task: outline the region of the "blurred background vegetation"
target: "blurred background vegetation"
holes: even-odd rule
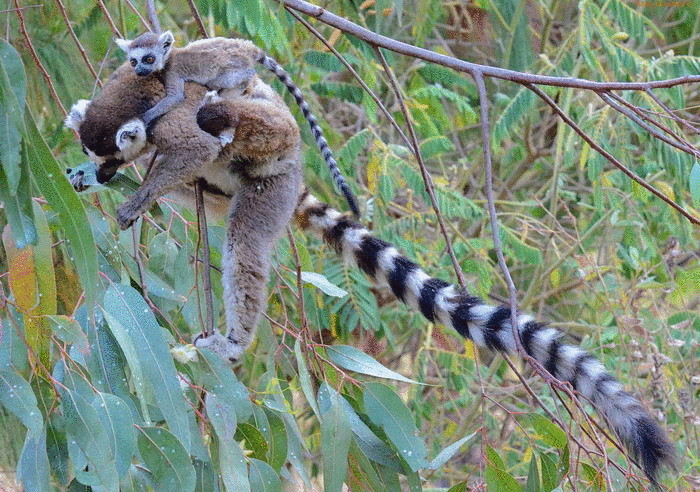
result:
[[[571,418],[553,391],[526,367],[521,372],[536,394],[569,428],[552,425],[501,357],[475,353],[471,343],[413,313],[370,284],[317,239],[294,229],[295,255],[286,237],[276,247],[267,318],[261,323],[258,339],[234,372],[206,353],[193,362],[187,344],[202,327],[204,301],[194,262],[199,244],[195,216],[166,199],[135,231],[120,232],[112,217],[125,192],[119,187],[77,197],[62,176],[63,170],[86,160],[73,133],[62,126],[63,108],[100,90],[90,68],[104,81],[124,59],[112,40],[116,31],[129,39],[145,31],[143,2],[50,0],[40,5],[8,1],[0,14],[2,34],[0,105],[3,121],[0,229],[4,229],[0,260],[0,427],[0,488],[12,488],[15,468],[26,489],[120,490],[272,490],[317,485],[323,475],[327,490],[338,490],[343,480],[354,490],[481,490],[616,490],[645,488],[639,471],[608,443],[609,457],[630,475],[581,450],[567,435],[581,438],[586,421],[576,410]],[[508,263],[519,291],[519,306],[566,332],[595,355],[663,422],[680,454],[678,473],[667,473],[661,482],[673,491],[699,488],[700,246],[698,228],[608,164],[532,94],[511,82],[489,80],[497,205]],[[534,73],[611,81],[646,81],[700,73],[700,1],[544,0],[445,1],[333,0],[322,3],[327,9],[381,34],[470,61]],[[455,277],[415,160],[369,96],[325,46],[274,1],[195,1],[209,35],[251,38],[281,62],[307,96],[365,209],[364,220],[434,276],[454,282]],[[495,257],[483,192],[483,163],[476,88],[465,74],[386,52],[404,94],[453,244],[473,293],[503,303],[508,293]],[[555,89],[547,91],[601,145],[677,202],[700,216],[700,165],[689,156],[658,141],[589,92]],[[402,125],[404,119],[374,50],[356,38],[316,24]],[[307,183],[314,194],[344,209],[302,119]],[[202,36],[186,2],[156,2],[161,25],[175,33],[179,46]],[[700,125],[700,86],[694,84],[654,92],[681,116]],[[213,263],[219,266],[224,224],[209,224]],[[300,313],[296,283],[297,261],[303,271],[320,273],[327,279],[307,276]],[[631,103],[660,113],[660,107],[643,93],[624,93]],[[220,275],[213,270],[216,311],[222,324]],[[665,122],[696,145],[699,135],[669,119]],[[298,109],[279,83],[261,72],[298,114]],[[125,174],[138,181],[140,172],[130,167]],[[311,335],[294,340],[303,325]],[[21,6],[26,36],[17,17]],[[175,364],[165,346],[175,347]],[[85,52],[72,39],[69,25]]]

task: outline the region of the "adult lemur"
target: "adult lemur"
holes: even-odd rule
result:
[[[281,66],[256,45],[247,40],[218,37],[195,41],[183,48],[173,48],[174,37],[169,30],[161,34],[146,32],[133,40],[117,39],[116,43],[126,54],[135,73],[140,76],[163,75],[166,95],[144,113],[142,119],[146,127],[184,99],[184,87],[186,82],[196,82],[216,91],[224,98],[228,92],[237,93],[241,87],[246,87],[255,74],[254,63],[258,62],[273,72],[294,96],[309,124],[318,146],[338,187],[344,195],[353,213],[358,217],[359,211],[355,198],[341,173],[318,124],[301,92]],[[218,135],[224,145],[230,142],[232,137],[226,131]]]
[[[133,119],[142,117],[165,93],[160,79],[138,77],[127,64],[118,70],[94,101],[75,104],[66,124],[78,130],[85,149],[94,157],[103,181],[112,176],[121,162],[156,148],[161,156],[132,199],[118,209],[119,226],[126,227],[157,198],[167,192],[188,190],[188,183],[202,177],[210,194],[231,199],[223,260],[227,336],[213,335],[196,341],[197,346],[210,348],[227,359],[237,359],[251,342],[258,319],[265,307],[270,251],[275,239],[294,215],[302,226],[317,232],[346,259],[355,264],[379,284],[388,286],[397,298],[423,314],[428,320],[445,324],[484,348],[507,353],[516,352],[508,307],[494,307],[448,283],[430,276],[388,243],[371,235],[368,230],[302,190],[299,131],[289,109],[272,89],[254,76],[242,94],[225,95],[226,99],[211,98],[200,108],[207,89],[191,82],[185,85],[185,100],[157,121],[147,141],[141,128],[134,131]],[[524,314],[517,315],[517,327],[524,349],[554,376],[568,382],[603,414],[654,483],[659,466],[673,463],[673,447],[663,430],[644,408],[593,356],[560,340],[562,333]],[[229,127],[236,133],[233,142],[221,148],[217,135]],[[80,176],[72,175],[71,180],[80,189]],[[118,148],[115,142],[117,134],[122,143]]]

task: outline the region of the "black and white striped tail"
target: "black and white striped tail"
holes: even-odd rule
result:
[[[358,218],[360,213],[356,199],[344,177],[341,173],[320,127],[301,91],[292,80],[288,73],[272,58],[262,52],[257,61],[274,73],[277,77],[294,97],[304,116],[308,123],[314,136],[318,147],[329,169],[336,184],[343,194],[347,201],[353,214]]]
[[[501,352],[516,353],[516,346],[511,327],[511,312],[507,306],[489,306],[479,298],[468,294],[458,287],[428,275],[415,263],[400,254],[394,246],[370,234],[368,230],[304,191],[295,213],[299,224],[318,233],[348,262],[355,264],[375,281],[390,288],[396,297],[409,306],[420,311],[430,322],[439,322],[453,329],[479,346]],[[674,449],[665,432],[639,401],[623,389],[621,385],[598,360],[578,347],[561,342],[562,333],[524,314],[517,314],[517,327],[524,349],[558,379],[569,382],[575,390],[589,400],[604,416],[652,481],[656,483],[657,471],[661,465],[673,465]]]

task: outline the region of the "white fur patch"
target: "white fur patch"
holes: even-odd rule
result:
[[[87,110],[91,102],[90,100],[82,99],[74,103],[64,121],[65,126],[78,132],[84,119]]]
[[[593,399],[594,394],[596,393],[595,388],[595,382],[602,374],[606,373],[606,370],[602,363],[594,359],[590,359],[585,361],[582,365],[581,375],[577,382],[577,388],[579,392],[588,398]]]
[[[438,290],[435,297],[435,312],[440,322],[448,328],[454,329],[451,319],[451,315],[450,314],[455,307],[454,303],[448,300],[456,295],[456,291],[455,286],[451,285]]]
[[[344,260],[349,264],[355,264],[356,259],[354,254],[355,250],[359,249],[364,238],[369,235],[369,231],[364,228],[360,229],[350,228],[344,232],[342,240],[343,246],[342,251]]]
[[[130,161],[137,157],[142,151],[146,143],[146,129],[142,120],[138,119],[132,119],[120,127],[117,132],[115,138],[117,147],[120,149],[119,156],[126,162]]]
[[[577,347],[569,345],[561,345],[559,352],[559,358],[557,366],[557,371],[559,379],[569,381],[573,381],[576,360],[581,356],[585,354],[585,351]]]
[[[378,285],[387,286],[388,282],[387,273],[393,270],[394,259],[400,255],[399,251],[394,247],[387,247],[380,252],[378,256],[377,261],[379,268],[375,275],[375,280]]]
[[[406,303],[417,309],[419,308],[420,293],[422,289],[424,282],[431,277],[419,268],[410,272],[406,279]]]
[[[546,329],[538,331],[533,335],[533,339],[531,344],[533,356],[541,363],[546,363],[549,357],[549,347],[553,340],[561,335],[561,332],[553,328],[546,328]]]

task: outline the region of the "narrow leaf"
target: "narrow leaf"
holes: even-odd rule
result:
[[[249,477],[251,488],[257,492],[281,492],[281,483],[279,477],[275,471],[266,462],[253,458],[250,460],[249,471]]]
[[[23,448],[18,460],[16,472],[18,481],[22,483],[25,491],[40,492],[49,492],[53,489],[50,487],[49,462],[46,445],[46,434],[42,429],[38,432],[27,432]]]
[[[236,414],[234,408],[224,402],[214,394],[210,393],[206,395],[205,403],[207,414],[216,434],[218,443],[219,469],[225,487],[228,492],[247,492],[251,490],[247,477],[246,462],[239,444],[234,439],[237,423]]]
[[[22,421],[29,433],[33,433],[37,435],[42,430],[43,424],[43,420],[42,415],[38,408],[36,398],[29,383],[11,369],[4,369],[0,371],[0,403],[9,411]]]
[[[20,55],[11,45],[4,40],[0,40],[0,159],[7,181],[8,189],[11,195],[15,195],[21,178],[20,151],[21,134],[23,127],[22,117],[24,112],[26,92],[26,75]]]
[[[450,445],[445,448],[432,460],[428,466],[428,468],[435,470],[439,469],[441,467],[451,458],[459,451],[460,447],[472,438],[477,433],[472,433]]]
[[[321,454],[323,458],[324,492],[342,491],[347,472],[347,457],[352,437],[352,432],[346,414],[339,401],[342,397],[336,394],[330,396],[330,407],[321,417]]]
[[[396,448],[399,454],[408,464],[413,471],[417,471],[427,465],[426,458],[427,452],[423,440],[417,436],[417,430],[411,413],[398,396],[389,387],[376,383],[371,383],[366,385],[364,396],[364,405],[368,416],[376,425],[382,428]]]
[[[146,466],[151,473],[154,483],[154,490],[186,492],[194,491],[196,474],[187,451],[177,437],[165,429],[157,427],[143,427],[138,429],[138,448]]]
[[[341,298],[346,296],[348,292],[330,282],[324,275],[313,272],[301,272],[301,277],[302,281],[313,285],[321,290],[327,295]]]
[[[334,363],[343,368],[367,375],[410,383],[419,384],[418,382],[405,377],[387,368],[370,356],[359,349],[355,347],[343,345],[334,345],[326,348],[328,356]]]
[[[188,450],[190,450],[191,440],[189,421],[191,417],[188,406],[181,391],[174,363],[171,357],[161,328],[152,312],[141,296],[133,288],[122,285],[110,285],[105,294],[104,304],[105,310],[122,325],[131,340],[145,377],[152,385],[156,403],[161,410],[171,430]]]

